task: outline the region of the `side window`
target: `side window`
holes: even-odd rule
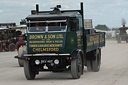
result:
[[[71,19],[70,22],[70,31],[76,31],[78,28],[78,23],[79,25],[78,19]]]
[[[79,18],[79,29],[82,30],[82,18]]]
[[[76,29],[76,22],[75,24],[74,20],[70,20],[70,31],[75,31]]]

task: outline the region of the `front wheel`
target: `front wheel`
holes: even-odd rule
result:
[[[30,61],[25,60],[24,63],[24,73],[27,80],[31,80],[35,79],[36,73],[32,71],[31,64],[30,66]]]
[[[72,78],[76,79],[80,78],[82,71],[82,59],[80,55],[81,54],[77,54],[78,58],[74,59],[72,59],[71,64],[71,72]]]

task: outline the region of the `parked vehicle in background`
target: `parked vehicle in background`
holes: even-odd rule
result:
[[[121,41],[126,41],[127,44],[128,42],[128,35],[127,30],[128,32],[128,27],[122,27],[120,28],[119,29],[119,33],[116,33],[116,39],[118,43],[121,43]]]
[[[1,27],[0,30],[0,52],[4,51],[2,50],[8,51],[9,42],[8,39],[8,34],[7,36],[8,32],[8,28],[5,28]]]
[[[27,29],[26,25],[19,25],[21,26],[12,27],[8,29],[11,30],[15,31],[16,35],[15,33],[16,41],[15,43],[14,41],[15,47],[16,48],[18,53],[18,57],[21,57],[22,56],[22,52],[25,50],[23,50],[26,44],[26,38],[27,36],[26,31],[26,27]],[[24,67],[23,66],[24,61],[20,59],[18,59],[18,63],[20,67]]]
[[[7,51],[14,51],[16,48],[16,43],[20,40],[18,39],[22,39],[19,37],[24,36],[26,35],[23,33],[26,33],[22,31],[27,29],[25,28],[27,27],[21,27],[14,26],[10,27],[6,28],[8,27],[4,28],[6,27],[3,28],[2,26],[0,29],[0,52],[4,51],[2,50]]]

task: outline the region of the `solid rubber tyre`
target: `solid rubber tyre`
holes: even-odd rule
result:
[[[7,45],[5,45],[4,49],[5,51],[9,51],[9,46]]]
[[[10,44],[9,45],[9,51],[15,51],[16,47],[17,46],[13,43],[12,43]]]
[[[18,57],[22,57],[23,55],[23,51],[24,51],[23,47],[20,47],[18,50]],[[18,59],[18,63],[20,67],[23,67],[24,65],[24,60]]]
[[[101,54],[100,56],[101,52],[100,54],[101,50],[100,52],[99,49],[97,49],[94,54],[95,54],[96,59],[94,60],[92,60],[92,68],[94,72],[98,72],[100,70],[101,58]]]
[[[3,48],[2,43],[0,43],[0,51],[1,53],[4,49]]]
[[[121,39],[122,38],[118,37],[117,42],[120,43],[121,43]]]
[[[78,58],[72,59],[71,62],[71,74],[73,79],[77,79],[80,78],[82,71],[82,59],[80,55],[81,54],[77,54]]]
[[[27,80],[31,80],[35,79],[36,73],[32,71],[31,64],[30,66],[30,61],[25,60],[24,63],[24,73]]]
[[[24,67],[24,60],[18,59],[18,63],[20,67]]]

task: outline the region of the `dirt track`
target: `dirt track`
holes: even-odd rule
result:
[[[36,76],[36,79],[34,80],[29,81],[25,79],[23,68],[19,67],[18,64],[17,59],[14,59],[14,56],[17,55],[16,51],[14,52],[1,52],[0,55],[0,85],[128,85],[128,43],[123,42],[120,44],[119,44],[115,41],[107,41],[106,43],[106,47],[102,48],[102,61],[101,68],[99,72],[88,72],[86,68],[85,69],[84,75],[82,75],[80,79],[71,79],[71,75],[70,72],[58,73],[47,72],[43,72]]]

